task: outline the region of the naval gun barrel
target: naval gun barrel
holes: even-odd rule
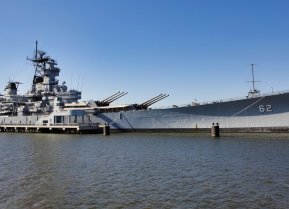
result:
[[[128,93],[129,92],[123,92],[119,94],[114,97],[111,98],[107,101],[106,102],[110,103],[122,97]]]
[[[158,102],[169,96],[170,95],[163,94],[162,96],[155,99],[146,104],[145,106],[149,107],[150,106],[153,104],[157,103]]]
[[[144,109],[142,108],[146,109],[153,104],[169,96],[170,95],[165,94],[161,94],[148,100],[138,105],[137,104],[137,108]]]
[[[122,97],[128,93],[129,92],[120,92],[120,91],[110,96],[103,100],[99,101],[95,101],[96,105],[100,107],[101,106],[109,106],[110,103]]]
[[[113,97],[121,93],[120,92],[120,91],[102,100],[101,102],[107,102],[107,100],[109,100]]]
[[[140,105],[145,106],[146,106],[147,103],[149,103],[155,99],[160,98],[158,97],[162,97],[163,94],[159,94],[161,95],[158,95],[140,104]]]

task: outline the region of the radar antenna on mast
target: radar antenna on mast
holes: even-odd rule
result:
[[[34,54],[34,58],[28,58],[27,56],[27,60],[28,60],[32,61],[35,67],[35,71],[33,79],[32,85],[34,85],[40,82],[42,82],[43,78],[43,69],[42,71],[41,67],[44,67],[46,63],[50,60],[50,57],[48,56],[43,56],[47,53],[46,52],[38,50],[38,42],[36,39],[36,45]]]

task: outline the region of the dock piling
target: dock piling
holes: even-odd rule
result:
[[[213,122],[211,130],[211,136],[214,137],[219,137],[220,136],[219,123],[214,124]]]
[[[110,135],[110,125],[108,124],[104,124],[103,127],[103,135]]]

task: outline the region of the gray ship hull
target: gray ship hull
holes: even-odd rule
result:
[[[192,106],[168,108],[164,109],[156,109],[107,113],[99,113],[91,116],[91,121],[110,124],[112,130],[121,131],[166,131],[175,132],[179,131],[184,132],[205,131],[211,128],[212,123],[219,123],[221,129],[225,131],[242,132],[249,132],[270,131],[275,132],[284,131],[288,132],[289,122],[289,93],[285,93],[279,94],[254,98],[223,102],[215,102],[207,104]]]
[[[141,110],[135,110],[104,113],[94,112],[82,110],[80,111],[63,111],[52,113],[49,115],[27,116],[0,116],[0,124],[42,124],[53,125],[79,123],[92,123],[109,124],[112,131],[124,132],[129,131],[154,132],[197,132],[208,131],[212,127],[212,123],[219,123],[221,130],[229,132],[288,132],[289,128],[289,93],[278,94],[230,101],[220,101],[207,104],[178,107]]]

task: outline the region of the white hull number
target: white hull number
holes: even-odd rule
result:
[[[259,105],[259,111],[263,113],[266,112],[272,112],[273,111],[272,106],[273,105]]]

